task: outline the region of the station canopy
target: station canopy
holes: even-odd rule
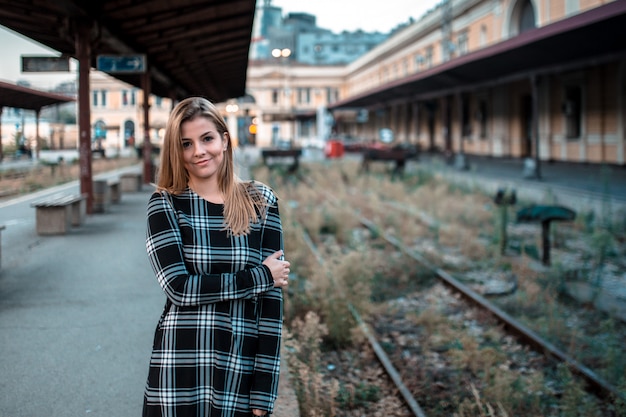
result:
[[[32,0],[26,1],[0,0],[0,24],[22,35],[57,51],[66,56],[76,57],[76,34],[78,25],[88,25],[91,29],[91,67],[97,68],[97,55],[145,55],[150,76],[151,92],[158,96],[179,99],[192,95],[203,96],[215,102],[220,102],[245,95],[246,78],[248,58],[256,0],[88,0]],[[114,77],[137,87],[142,88],[142,74],[129,73],[111,73]]]
[[[379,87],[334,103],[330,109],[375,107],[403,99],[426,99],[446,94],[477,89],[537,75],[552,74],[599,64],[605,62],[618,62],[626,56],[626,0],[614,1],[543,27],[530,30],[502,42],[462,55],[436,66],[388,83]]]
[[[10,107],[38,111],[42,108],[51,105],[75,101],[73,97],[36,90],[18,85],[8,83],[0,81],[0,107]]]

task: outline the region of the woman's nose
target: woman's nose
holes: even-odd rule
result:
[[[205,150],[201,142],[194,142],[193,147],[194,145],[194,154],[199,155],[205,154],[204,153]]]

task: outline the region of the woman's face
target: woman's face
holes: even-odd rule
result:
[[[188,172],[191,182],[215,178],[219,168],[224,159],[224,153],[228,144],[227,138],[222,138],[217,129],[214,122],[204,117],[197,117],[193,119],[183,122],[181,126],[183,155],[184,166]]]

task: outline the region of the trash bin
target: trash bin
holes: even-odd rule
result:
[[[325,156],[328,158],[339,158],[343,157],[344,153],[344,147],[341,141],[334,140],[330,140],[326,143],[325,150]]]

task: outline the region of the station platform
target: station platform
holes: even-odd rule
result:
[[[123,193],[119,204],[111,205],[108,211],[89,216],[83,225],[62,236],[37,236],[33,201],[61,192],[77,192],[79,185],[75,182],[0,202],[0,225],[6,226],[2,233],[2,262],[0,272],[0,375],[0,417],[27,417],[49,415],[60,417],[83,415],[108,417],[140,415],[154,329],[164,303],[164,295],[155,280],[145,252],[145,221],[146,205],[153,188],[145,184],[138,192]],[[549,194],[565,205],[577,210],[588,208],[603,210],[609,201],[614,215],[624,217],[626,205],[626,169],[622,167],[551,163],[542,164],[542,178],[536,179],[524,178],[523,161],[468,156],[466,169],[459,169],[435,155],[424,154],[406,166],[408,170],[426,168],[457,180],[495,190],[501,187],[515,187],[520,198],[543,199]],[[274,417],[299,417],[298,405],[287,370],[284,365]],[[258,147],[237,150],[236,159],[239,177],[249,178],[248,167],[261,157]],[[323,151],[305,149],[302,161],[324,159]],[[99,175],[99,179],[114,178],[138,166]]]
[[[62,236],[38,236],[35,225],[35,209],[30,206],[32,202],[60,192],[78,193],[79,184],[75,182],[0,202],[0,225],[7,226],[2,232],[2,262],[0,272],[0,397],[0,417],[53,416],[57,417],[96,416],[140,416],[154,330],[166,299],[154,277],[145,250],[146,207],[154,187],[144,185],[136,192],[122,193],[120,204],[111,204],[104,213],[89,215],[84,223]],[[287,368],[283,365],[277,405],[273,417],[297,417],[299,413],[294,391],[290,382]],[[140,167],[133,167],[97,176],[101,179],[113,178]],[[241,177],[247,176],[245,162],[239,165]]]

